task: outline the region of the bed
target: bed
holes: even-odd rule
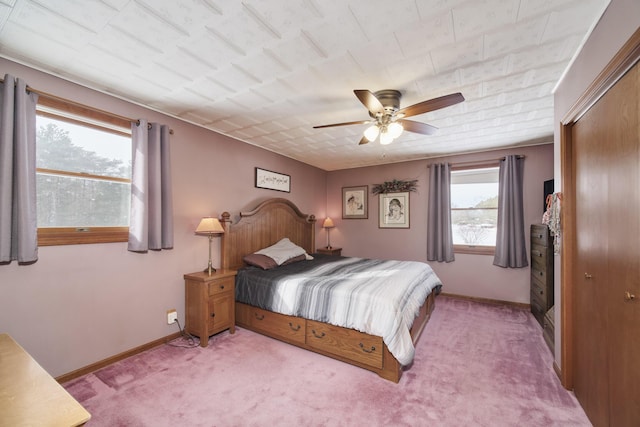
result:
[[[232,220],[230,213],[224,212],[220,220],[226,230],[221,239],[222,268],[237,270],[235,315],[236,325],[377,373],[380,377],[397,383],[413,358],[413,349],[434,308],[435,294],[442,284],[427,264],[414,262],[372,260],[315,254],[315,216],[303,214],[292,202],[281,198],[265,200],[250,212],[241,212],[238,219]],[[407,306],[399,325],[376,329],[371,310],[365,311],[362,325],[353,316],[342,326],[333,319],[326,319],[326,311],[334,312],[335,305],[353,305],[348,311],[364,311],[363,306],[376,305],[365,302],[354,303],[361,297],[349,297],[348,304],[340,297],[333,298],[331,309],[320,309],[313,304],[307,305],[289,301],[290,295],[308,291],[311,283],[320,286],[308,300],[317,300],[316,296],[324,294],[326,287],[334,289],[361,288],[359,284],[353,284],[350,277],[363,275],[380,276],[379,269],[391,266],[398,272],[403,272],[408,278],[410,270],[415,269],[418,275],[429,275],[428,279],[416,277],[408,281],[429,280],[429,286],[410,285],[411,296],[402,299]],[[314,260],[296,262],[266,271],[246,264],[244,258],[285,239],[312,255]],[[272,290],[260,281],[274,275],[277,291]],[[304,276],[304,284],[285,295],[284,291],[301,281]],[[272,301],[277,294],[279,303],[274,305],[265,302],[264,294]],[[394,273],[393,288],[398,288],[398,274]],[[390,336],[387,328],[401,338]],[[367,333],[371,328],[381,333]],[[340,275],[340,280],[335,279],[335,274]]]

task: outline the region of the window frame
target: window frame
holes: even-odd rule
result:
[[[122,136],[131,137],[131,121],[123,117],[119,117],[107,112],[95,109],[69,101],[50,96],[39,96],[35,114],[42,116]],[[38,246],[48,246],[86,244],[128,242],[129,226],[125,227],[38,227],[37,233],[38,239]],[[101,180],[119,182],[131,182],[131,179],[112,177],[95,176],[88,174],[53,170],[42,168],[36,168],[36,172],[53,172],[57,175],[64,176],[72,176],[86,178],[97,178]]]
[[[490,246],[484,245],[470,245],[454,244],[453,247],[454,253],[480,255],[495,255],[495,245]],[[500,160],[491,160],[489,161],[476,162],[467,164],[452,165],[451,170],[452,174],[454,171],[471,170],[500,167]],[[450,213],[454,210],[463,210],[467,208],[454,208],[450,207]]]

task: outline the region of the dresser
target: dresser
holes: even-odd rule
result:
[[[554,269],[553,244],[548,227],[542,224],[531,224],[530,236],[531,248],[530,248],[531,260],[530,299],[531,311],[540,324],[544,326],[544,317],[554,304]]]
[[[198,272],[184,275],[185,283],[185,300],[186,320],[185,331],[200,338],[200,345],[205,348],[208,344],[208,338],[212,335],[228,329],[232,335],[235,331],[235,270],[218,270],[210,275],[206,272]]]
[[[554,316],[554,306],[552,306],[547,312],[544,317],[543,322],[543,337],[551,352],[555,354],[555,339]]]

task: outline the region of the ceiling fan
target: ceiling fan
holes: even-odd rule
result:
[[[387,145],[402,134],[403,130],[428,135],[432,134],[438,129],[431,125],[406,119],[406,118],[451,106],[464,101],[463,95],[459,92],[428,100],[400,109],[401,92],[397,90],[387,89],[374,92],[367,90],[353,90],[356,96],[368,110],[372,120],[355,121],[316,126],[312,128],[321,128],[360,124],[373,124],[365,130],[359,145],[373,141],[380,135],[380,144]]]

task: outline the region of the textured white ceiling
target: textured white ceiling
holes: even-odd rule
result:
[[[553,130],[553,88],[610,0],[163,0],[0,0],[0,55],[151,108],[318,167],[333,170],[552,141]],[[391,145],[383,146],[376,142],[358,146],[366,124],[313,130],[314,125],[370,119],[366,109],[353,94],[353,89],[396,89],[402,92],[401,108],[454,92],[463,92],[466,102],[411,118],[440,128],[434,136],[405,133]]]

